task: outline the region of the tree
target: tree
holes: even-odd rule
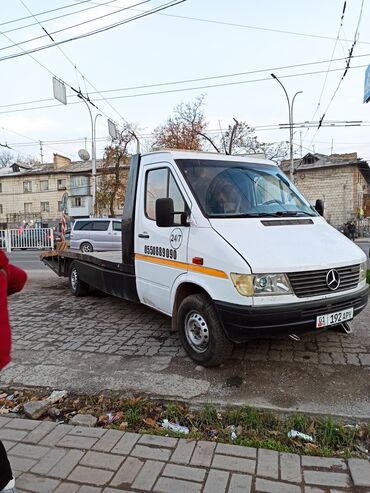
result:
[[[154,131],[154,138],[153,149],[165,148],[195,150],[211,150],[229,155],[252,154],[260,152],[268,152],[271,156],[275,157],[282,155],[283,147],[259,142],[255,133],[255,129],[251,127],[245,122],[233,118],[233,123],[228,125],[227,129],[215,136],[210,133],[204,114],[204,94],[196,99],[193,103],[182,103],[176,106],[173,113],[164,124],[157,127]]]
[[[280,164],[282,160],[286,159],[289,153],[289,142],[283,141],[282,142],[272,143],[261,143],[261,152],[265,152],[266,158],[276,162],[278,164]]]
[[[197,150],[202,150],[202,146],[203,134],[207,126],[207,124],[204,118],[203,107],[204,96],[203,95],[195,99],[194,103],[181,103],[175,107],[173,116],[170,116],[164,124],[155,128],[154,133],[154,138],[153,149],[163,148]]]
[[[102,164],[99,168],[99,177],[96,195],[96,209],[95,213],[102,214],[108,210],[110,217],[114,217],[114,208],[115,202],[124,203],[128,171],[129,159],[128,150],[128,146],[131,141],[136,138],[135,133],[130,126],[126,126],[117,140],[105,148],[105,151]]]
[[[223,132],[220,129],[220,136],[212,138],[205,134],[202,136],[217,152],[229,155],[248,154],[254,154],[260,151],[261,144],[258,142],[257,138],[254,134],[254,128],[250,127],[246,122],[240,121],[233,117],[234,122],[231,126],[229,123],[227,130]]]
[[[4,150],[0,153],[0,168],[2,168],[8,166],[13,162],[14,162],[14,156],[9,151],[5,150]]]

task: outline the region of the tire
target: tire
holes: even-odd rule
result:
[[[69,273],[68,277],[69,279],[69,287],[72,294],[76,297],[81,297],[86,296],[89,292],[89,285],[79,279],[76,266],[74,262],[73,261],[69,269]]]
[[[230,358],[234,344],[227,338],[215,308],[211,299],[206,294],[195,294],[187,297],[182,301],[179,307],[177,317],[177,328],[182,345],[192,360],[201,365],[207,367],[217,366]]]
[[[93,252],[93,248],[92,244],[88,242],[85,242],[81,244],[80,247],[81,252],[86,253],[88,253]]]

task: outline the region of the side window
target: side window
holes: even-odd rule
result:
[[[122,223],[117,221],[114,221],[113,224],[113,230],[116,231],[121,231],[122,229]]]
[[[94,221],[93,224],[92,230],[97,231],[107,231],[110,223],[110,221]]]
[[[178,187],[171,173],[170,172],[169,180],[169,184],[168,197],[173,199],[174,205],[174,211],[177,212],[185,212],[186,205],[184,200]],[[180,215],[175,214],[174,221],[175,225],[181,224]]]
[[[155,204],[157,199],[167,197],[167,192],[168,170],[167,168],[158,169],[152,170],[147,173],[146,182],[145,205],[145,213],[149,219],[155,220]]]
[[[186,204],[178,186],[172,174],[168,168],[161,168],[159,169],[151,170],[147,173],[146,182],[145,205],[145,210],[146,216],[150,219],[155,220],[155,204],[157,199],[162,198],[172,198],[174,203],[174,211],[180,213],[186,211]],[[175,214],[174,221],[174,225],[180,225],[181,223],[179,215]]]
[[[76,221],[75,225],[74,226],[74,230],[91,230],[92,228],[92,222],[90,221]]]

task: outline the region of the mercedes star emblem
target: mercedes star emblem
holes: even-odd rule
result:
[[[329,289],[333,291],[338,289],[340,285],[340,276],[337,270],[333,269],[332,269],[330,270],[329,270],[326,276],[326,282]]]

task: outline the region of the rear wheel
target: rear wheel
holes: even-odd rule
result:
[[[189,356],[196,362],[207,367],[216,366],[227,360],[231,355],[233,348],[233,343],[226,337],[220,320],[211,299],[206,294],[194,294],[185,298],[180,305],[177,318],[177,327],[182,344]]]
[[[90,242],[85,242],[81,244],[80,249],[83,253],[88,253],[93,252],[93,247]]]
[[[69,272],[69,284],[70,290],[73,295],[77,297],[82,297],[87,295],[89,291],[89,285],[86,283],[80,280],[75,263],[73,262],[70,267]]]

